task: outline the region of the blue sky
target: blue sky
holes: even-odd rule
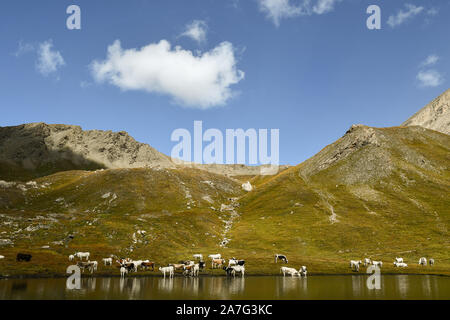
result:
[[[192,130],[194,120],[202,120],[205,128],[231,129],[238,128],[280,128],[280,163],[296,165],[342,136],[352,124],[359,123],[379,127],[397,126],[450,86],[450,43],[447,38],[450,27],[450,1],[310,0],[308,7],[303,0],[259,0],[121,1],[5,0],[0,2],[0,94],[1,126],[33,122],[75,124],[87,129],[127,131],[139,141],[148,143],[165,154],[170,154],[175,143],[170,141],[171,132],[179,127]],[[382,30],[368,30],[366,26],[366,8],[373,3],[381,6]],[[74,3],[81,8],[81,30],[68,30],[66,26],[66,8]],[[107,48],[120,39],[118,52],[124,55],[116,63],[107,57]],[[187,32],[194,21],[199,21],[197,31],[205,30],[205,39],[195,38],[198,33]],[[222,78],[220,85],[211,82],[209,76],[218,74]],[[150,56],[153,66],[150,71],[135,62],[147,64]],[[201,72],[189,73],[193,63]],[[118,80],[113,77],[124,72],[129,74]],[[172,46],[163,50],[163,42]],[[144,54],[141,47],[147,47],[149,51]]]

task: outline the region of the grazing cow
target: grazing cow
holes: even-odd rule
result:
[[[218,268],[222,267],[226,262],[225,259],[213,259],[212,262],[212,267],[213,269],[217,267]]]
[[[365,258],[364,261],[364,266],[367,266],[371,264],[371,260],[369,258]]]
[[[103,258],[102,260],[105,266],[109,266],[107,265],[111,266],[113,261],[112,258]]]
[[[239,265],[237,266],[233,266],[231,267],[232,271],[231,269],[231,274],[234,278],[236,275],[236,273],[240,273],[243,278],[245,274],[245,267],[243,266],[239,266]]]
[[[382,267],[382,263],[383,265],[382,261],[372,261],[372,265],[380,267]]]
[[[406,263],[402,262],[394,262],[394,265],[397,267],[407,267],[408,265]]]
[[[307,267],[305,266],[301,266],[301,268],[299,270],[300,276],[302,276],[306,277],[307,275]]]
[[[278,259],[285,262],[286,263],[288,263],[288,260],[286,256],[281,254],[275,254],[275,263],[277,263]]]
[[[429,265],[432,266],[434,265],[435,261],[433,258],[430,258],[429,261]]]
[[[284,278],[286,274],[289,274],[293,277],[297,275],[300,277],[300,275],[299,273],[296,269],[287,267],[281,267],[280,269],[280,273],[283,273]]]
[[[141,264],[141,268],[142,267],[146,270],[148,270],[151,266],[152,270],[153,271],[154,271],[155,263],[153,262],[144,262]]]
[[[425,257],[421,257],[419,260],[419,263],[417,264],[424,266],[428,265],[427,264],[427,259]]]
[[[194,254],[193,257],[195,259],[197,259],[201,261],[203,260],[203,255],[201,254]]]
[[[221,257],[222,259],[221,254],[212,254],[208,256],[211,260],[217,259],[221,259]]]
[[[352,270],[353,271],[359,272],[359,267],[361,263],[362,265],[362,261],[361,260],[355,261],[357,260],[351,260],[350,263],[350,267]]]
[[[120,267],[120,272],[121,278],[126,277],[124,276],[128,273],[128,269],[124,267]]]
[[[69,261],[74,261],[75,257],[74,255],[69,255]]]
[[[173,278],[174,276],[174,268],[173,266],[170,266],[166,267],[160,267],[159,269],[163,274],[165,279],[166,273],[168,273],[170,278]]]
[[[233,258],[229,260],[229,262],[228,266],[230,267],[234,265],[238,265],[242,266],[246,263],[245,262],[244,260],[238,260],[234,258]]]
[[[75,257],[81,260],[83,260],[83,258],[86,258],[86,261],[89,261],[90,255],[90,253],[88,252],[78,252],[74,254]]]
[[[396,256],[395,261],[395,262],[399,263],[403,263],[403,261],[404,263],[403,258],[397,258]]]
[[[32,259],[32,255],[28,254],[26,254],[18,253],[16,259],[19,262],[24,261],[28,262]]]

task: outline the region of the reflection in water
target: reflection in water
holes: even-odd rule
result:
[[[158,277],[138,278],[127,277],[123,278],[83,278],[81,290],[66,290],[66,279],[18,279],[0,280],[0,299],[151,299],[260,299],[429,299],[450,299],[450,277],[397,275],[399,276],[381,276],[381,290],[369,290],[366,285],[367,276],[311,276],[307,278],[275,277],[251,277],[241,278],[209,277],[191,278],[179,277],[163,279]]]
[[[407,296],[409,284],[408,277],[407,275],[398,275],[396,278],[398,294],[401,299],[405,299]]]

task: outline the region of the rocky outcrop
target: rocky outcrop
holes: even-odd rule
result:
[[[401,125],[405,126],[420,126],[437,131],[447,134],[450,134],[450,89],[444,92],[444,93],[434,100],[429,104],[420,110],[410,118]]]

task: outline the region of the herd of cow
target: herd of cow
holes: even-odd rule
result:
[[[193,255],[194,260],[183,261],[163,267],[159,267],[159,271],[166,277],[166,273],[169,277],[173,277],[176,271],[181,271],[184,276],[188,276],[195,277],[199,276],[200,270],[205,269],[206,264],[201,253]],[[120,271],[121,277],[125,277],[127,274],[141,270],[146,271],[150,269],[155,272],[155,262],[151,262],[150,260],[133,260],[129,258],[119,258],[113,255],[108,258],[103,258],[102,261],[105,266],[113,266],[115,260],[116,266]],[[227,276],[231,276],[235,277],[237,273],[244,277],[245,271],[245,261],[234,258],[228,260],[228,265],[225,259],[223,259],[220,253],[207,256],[211,259],[211,268],[214,269],[221,268],[226,272]],[[69,256],[69,261],[73,261],[78,260],[77,265],[83,272],[86,270],[91,273],[94,273],[98,268],[98,261],[90,261],[90,252],[78,252]]]
[[[382,261],[375,261],[368,258],[364,258],[364,263],[361,260],[351,260],[350,263],[350,268],[354,271],[359,272],[360,265],[363,264],[366,266],[372,265],[380,267],[382,267],[383,263]],[[394,262],[393,264],[397,267],[406,268],[408,265],[405,263],[403,258],[398,258],[396,257]],[[427,260],[425,257],[421,257],[418,264],[422,266],[426,266],[427,264]],[[433,258],[429,258],[428,262],[430,266],[433,266],[435,262]]]
[[[198,277],[201,270],[205,269],[206,265],[202,254],[193,254],[194,260],[180,261],[176,264],[170,264],[164,267],[159,267],[159,271],[166,277],[166,273],[169,277],[173,277],[176,271],[181,271],[184,276]],[[155,272],[155,263],[148,260],[133,260],[129,258],[119,258],[111,254],[111,257],[102,259],[104,266],[113,266],[115,259],[116,266],[120,271],[121,277],[133,272],[137,272],[140,270],[146,271],[150,269]],[[239,273],[243,278],[245,274],[245,261],[234,258],[228,260],[228,265],[225,259],[222,258],[221,254],[213,254],[208,256],[211,261],[211,269],[223,269],[227,276],[235,276]],[[83,272],[86,270],[92,274],[98,270],[98,261],[90,261],[90,252],[78,252],[69,256],[69,261],[77,261],[77,265]],[[359,272],[361,263],[365,266],[372,265],[382,267],[383,261],[375,261],[365,257],[364,263],[360,260],[350,260],[350,268],[354,271]],[[287,267],[281,267],[279,272],[286,276],[286,274],[293,276],[306,277],[307,273],[307,266],[301,266],[299,270]],[[19,263],[23,261],[28,262],[33,258],[30,254],[17,253],[16,259]],[[421,257],[418,264],[422,266],[435,265],[435,260],[431,258],[427,261],[426,257]],[[395,257],[394,266],[403,268],[408,266],[403,259]],[[288,260],[286,256],[281,254],[275,254],[275,264],[279,260],[287,264]],[[0,256],[0,260],[6,257]]]

